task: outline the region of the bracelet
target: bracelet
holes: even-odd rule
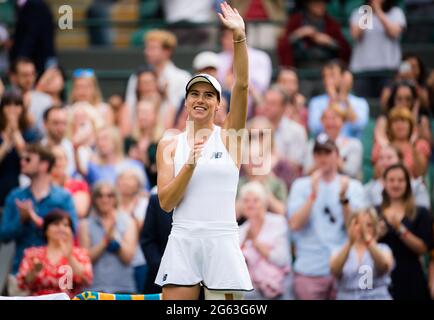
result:
[[[399,236],[403,237],[404,238],[406,237],[409,232],[407,228],[402,224],[401,224],[398,229],[398,232]]]
[[[244,38],[240,40],[233,40],[233,43],[239,43],[243,42],[247,40],[247,37]]]

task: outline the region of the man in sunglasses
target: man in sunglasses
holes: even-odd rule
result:
[[[325,134],[320,134],[315,141],[313,152],[316,170],[311,176],[303,177],[296,180],[293,185],[288,200],[288,211],[289,225],[292,231],[296,257],[294,267],[295,274],[294,279],[294,292],[298,300],[316,300],[335,299],[335,284],[329,268],[329,261],[331,252],[342,245],[346,240],[345,223],[353,210],[364,207],[366,202],[362,183],[338,173],[339,155],[338,148],[332,139]]]
[[[16,244],[16,250],[13,262],[12,273],[16,275],[25,249],[32,246],[39,246],[44,244],[44,238],[42,229],[43,225],[43,218],[54,209],[61,209],[69,214],[73,222],[73,229],[76,230],[78,219],[71,195],[68,191],[51,183],[51,179],[50,172],[54,164],[55,160],[54,156],[49,149],[40,145],[28,145],[25,152],[21,156],[21,171],[24,175],[28,176],[31,182],[30,186],[22,188],[13,189],[7,196],[0,224],[0,241],[6,243],[14,240]]]

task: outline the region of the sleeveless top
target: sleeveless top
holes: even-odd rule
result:
[[[94,279],[90,290],[111,293],[134,293],[136,290],[134,281],[133,266],[131,265],[125,265],[117,254],[105,251],[93,265]],[[105,235],[105,231],[101,223],[100,217],[95,214],[91,214],[88,219],[88,228],[92,247],[101,242]],[[115,234],[116,239],[119,243],[127,230],[128,219],[132,219],[126,213],[119,213],[116,215]]]
[[[226,148],[221,138],[221,128],[214,125],[213,131],[204,145],[201,157],[199,158],[182,200],[174,210],[173,219],[174,224],[194,221],[199,222],[220,222],[236,224],[235,203],[239,174],[239,170]],[[175,176],[178,175],[183,166],[187,161],[191,149],[187,140],[187,132],[185,131],[177,136],[177,146],[174,158],[174,164]]]

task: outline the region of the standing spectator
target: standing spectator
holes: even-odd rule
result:
[[[339,58],[345,62],[349,61],[351,49],[348,43],[345,39],[341,31],[341,27],[331,16],[327,14],[326,7],[328,1],[324,0],[305,0],[303,4],[302,10],[289,16],[285,31],[278,43],[278,50],[279,62],[281,66],[294,66],[298,68],[312,68],[321,66],[323,63],[331,59]]]
[[[52,13],[44,0],[25,0],[23,1],[17,1],[17,18],[15,26],[15,32],[13,36],[13,45],[10,52],[10,60],[13,61],[18,58],[25,57],[34,61],[38,74],[41,75],[46,68],[56,63],[54,40],[54,23]]]
[[[288,97],[284,91],[277,86],[274,86],[266,91],[262,105],[260,107],[259,112],[266,117],[272,123],[274,135],[275,147],[280,156],[286,159],[295,165],[300,167],[304,160],[307,144],[307,135],[303,126],[293,120],[289,119],[285,116],[285,109]]]
[[[289,233],[287,221],[284,216],[274,214],[267,211],[267,203],[266,192],[263,186],[257,182],[251,182],[241,187],[240,198],[242,204],[244,213],[247,220],[240,228],[240,242],[242,250],[247,263],[250,276],[255,290],[251,293],[247,293],[246,298],[250,300],[257,299],[272,299],[285,300],[292,299],[292,286],[291,259],[289,241]]]
[[[43,115],[45,130],[46,133],[44,137],[41,142],[41,144],[46,146],[52,148],[56,146],[62,146],[67,156],[67,171],[68,175],[72,176],[76,171],[75,163],[74,158],[74,151],[72,142],[66,137],[68,117],[67,112],[64,108],[57,106],[53,106],[46,110]]]
[[[249,100],[248,105],[249,109],[248,114],[248,118],[254,115],[254,107],[268,88],[271,82],[272,74],[272,63],[269,55],[264,51],[252,48],[253,47],[248,46],[249,66]],[[233,57],[234,45],[231,31],[223,27],[221,34],[221,40],[222,52],[218,53],[219,57],[217,77],[224,90],[231,90],[234,82],[233,64]]]
[[[91,201],[90,197],[90,193],[88,184],[84,181],[79,179],[75,179],[68,174],[67,169],[67,157],[66,152],[61,144],[53,147],[51,149],[55,158],[55,163],[51,172],[53,183],[64,188],[71,193],[77,213],[79,219],[82,219],[88,216]]]
[[[377,161],[373,163],[374,169],[374,176],[364,187],[366,195],[367,205],[374,207],[380,206],[383,201],[384,180],[383,175],[386,169],[392,165],[402,162],[402,155],[399,150],[391,145],[382,146],[379,152]],[[421,177],[411,179],[412,192],[414,197],[415,205],[423,207],[429,210],[431,206],[428,190],[422,177]]]
[[[400,107],[402,108],[394,108],[389,114],[387,122],[387,140],[383,141],[377,140],[374,145],[372,151],[372,161],[374,164],[377,160],[380,149],[385,145],[390,144],[396,147],[403,154],[403,162],[409,171],[411,176],[416,178],[420,176],[424,176],[428,169],[430,154],[431,156],[431,148],[429,143],[424,139],[420,139],[414,131],[415,125],[414,117],[409,109]]]
[[[140,241],[141,247],[146,259],[148,267],[148,274],[145,285],[145,293],[149,294],[161,292],[161,288],[154,283],[168,239],[171,230],[172,222],[172,212],[168,213],[161,209],[157,193],[151,194],[145,216],[145,221],[140,236]]]
[[[19,185],[20,165],[20,156],[25,152],[26,144],[36,142],[39,136],[37,130],[31,127],[27,119],[27,115],[21,95],[13,92],[8,92],[3,95],[0,104],[0,191],[0,208],[4,206],[5,200],[8,193],[13,189]]]
[[[432,248],[433,236],[433,223],[432,218],[426,209],[415,206],[411,188],[410,175],[406,168],[401,164],[397,164],[389,167],[385,172],[383,176],[385,184],[383,195],[383,201],[379,210],[381,219],[382,219],[379,237],[379,241],[388,245],[392,250],[395,259],[396,265],[392,273],[392,280],[391,293],[394,299],[398,300],[419,299],[417,300],[430,299],[428,287],[428,283],[420,258]]]
[[[110,26],[110,11],[111,5],[117,0],[92,0],[91,4],[86,11],[86,18],[93,22],[88,27],[88,33],[91,46],[110,46],[112,42],[112,34]]]
[[[137,105],[137,113],[136,122],[131,136],[128,137],[124,140],[125,152],[130,158],[141,162],[149,178],[151,187],[155,186],[157,182],[156,153],[158,141],[159,141],[163,134],[163,129],[158,120],[158,106],[154,101],[146,100],[141,100]]]
[[[28,145],[21,156],[21,172],[30,178],[31,183],[29,187],[23,188],[17,188],[11,191],[7,196],[0,225],[0,241],[5,242],[15,241],[16,245],[16,251],[13,263],[12,273],[16,274],[25,249],[29,247],[42,245],[44,241],[42,231],[43,219],[48,213],[54,209],[60,209],[68,213],[73,223],[73,228],[77,228],[77,216],[72,197],[66,190],[60,187],[53,185],[50,173],[55,162],[55,158],[50,150],[39,145]]]
[[[108,104],[103,101],[102,95],[94,69],[76,69],[73,73],[73,78],[71,92],[69,100],[72,105],[78,102],[85,102],[90,104],[97,112],[99,116],[103,120],[106,125],[112,125],[114,121],[114,115],[112,110]]]
[[[352,210],[362,208],[365,204],[363,188],[360,182],[338,174],[338,151],[334,142],[323,134],[317,137],[314,149],[314,158],[318,170],[310,176],[297,179],[292,186],[288,201],[289,224],[295,249],[294,280],[294,291],[297,299],[333,299],[335,295],[335,282],[329,267],[330,254],[337,248],[343,246],[347,238],[345,231],[345,223],[349,220]]]
[[[337,300],[392,300],[388,288],[391,282],[390,274],[394,265],[394,261],[391,249],[384,243],[377,244],[377,229],[378,217],[375,209],[362,209],[351,216],[347,227],[348,239],[344,246],[334,253],[330,261],[330,268],[333,274],[338,280]],[[361,288],[360,284],[363,276],[368,274],[373,276],[370,287]]]
[[[308,114],[306,106],[306,98],[300,93],[299,88],[299,79],[296,70],[292,68],[284,67],[279,71],[276,83],[284,90],[289,97],[289,101],[286,108],[286,115],[291,119],[301,124],[307,129],[307,120]]]
[[[321,123],[321,117],[325,109],[329,106],[335,104],[341,106],[347,113],[347,121],[342,129],[342,135],[361,139],[363,131],[369,120],[369,106],[365,98],[355,96],[350,93],[352,86],[352,76],[350,72],[346,70],[340,61],[333,60],[323,66],[322,71],[323,84],[325,89],[325,94],[314,97],[310,100],[308,108],[308,124],[310,132],[315,136],[324,131],[324,129]]]
[[[93,211],[86,221],[81,224],[79,233],[81,245],[89,250],[90,257],[93,265],[94,279],[90,290],[111,293],[134,293],[136,289],[134,281],[134,272],[132,264],[133,259],[136,252],[137,238],[137,229],[133,220],[129,214],[120,212],[118,206],[118,195],[113,185],[105,182],[100,182],[94,186],[92,193]]]
[[[71,217],[66,213],[58,209],[50,212],[44,219],[43,228],[44,237],[48,245],[37,247],[33,247],[26,249],[17,275],[17,279],[19,287],[24,290],[28,290],[30,295],[44,295],[63,292],[67,293],[71,298],[83,291],[83,289],[91,284],[93,276],[92,271],[92,265],[87,250],[74,246],[73,227]],[[72,279],[71,288],[64,280],[66,267],[69,267],[73,275]]]
[[[141,165],[138,161],[124,157],[121,136],[116,127],[104,127],[97,131],[96,140],[96,149],[86,166],[83,166],[80,160],[80,154],[78,151],[79,145],[74,145],[75,155],[75,160],[77,168],[80,173],[86,180],[91,187],[97,182],[104,181],[115,183],[117,174],[125,168],[130,167],[136,167],[140,170],[143,170]]]
[[[169,28],[176,36],[179,42],[185,45],[202,46],[207,46],[215,40],[211,38],[212,29],[205,25],[215,21],[214,6],[218,0],[203,0],[199,1],[181,0],[162,0],[162,5],[165,16],[165,20],[169,23]]]
[[[358,139],[341,135],[342,129],[347,117],[346,111],[336,105],[332,105],[325,110],[321,118],[321,122],[323,126],[325,134],[335,142],[339,151],[340,158],[339,171],[353,178],[357,179],[361,179],[361,174],[363,155],[363,148],[362,143]],[[313,165],[313,152],[314,140],[310,140],[308,145],[307,152],[304,163],[304,172],[310,174],[317,169]]]
[[[277,23],[284,23],[286,19],[285,10],[285,0],[231,0],[230,2],[232,6],[238,10],[247,23],[247,30],[248,40],[251,46],[267,50],[274,49],[278,34],[282,30],[274,24]]]
[[[181,108],[181,102],[184,98],[185,90],[184,86],[190,78],[190,74],[186,71],[178,68],[172,61],[172,56],[177,45],[177,39],[174,34],[168,31],[160,30],[151,30],[145,36],[145,49],[144,51],[146,63],[152,67],[157,76],[159,89],[164,92],[163,96],[167,97],[171,105],[177,109]],[[126,91],[126,98],[129,108],[135,106],[129,102],[134,101],[134,97],[137,93],[138,79],[136,74],[132,74],[129,78]]]
[[[350,31],[355,44],[351,58],[350,69],[356,76],[355,90],[356,94],[366,97],[379,97],[382,89],[386,85],[390,78],[390,73],[394,73],[398,68],[401,61],[401,54],[400,37],[406,27],[406,19],[404,13],[396,4],[396,0],[369,0],[365,3],[372,8],[372,25],[362,25],[366,19],[363,15],[358,8],[353,11],[350,20]],[[365,72],[376,72],[371,75],[366,74],[359,77],[359,74]],[[389,72],[382,77],[377,73],[382,71]]]
[[[34,87],[36,80],[36,71],[34,63],[29,58],[19,58],[12,63],[10,75],[10,81],[13,87],[21,92],[31,125],[35,125],[42,133],[44,132],[43,117],[45,110],[52,106],[53,102],[50,96],[42,92],[35,90]]]

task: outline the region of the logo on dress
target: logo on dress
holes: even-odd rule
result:
[[[164,274],[163,278],[163,282],[167,280],[167,276],[169,275],[165,274]]]
[[[224,153],[220,152],[213,152],[211,158],[212,159],[217,159],[222,158],[222,154]]]

